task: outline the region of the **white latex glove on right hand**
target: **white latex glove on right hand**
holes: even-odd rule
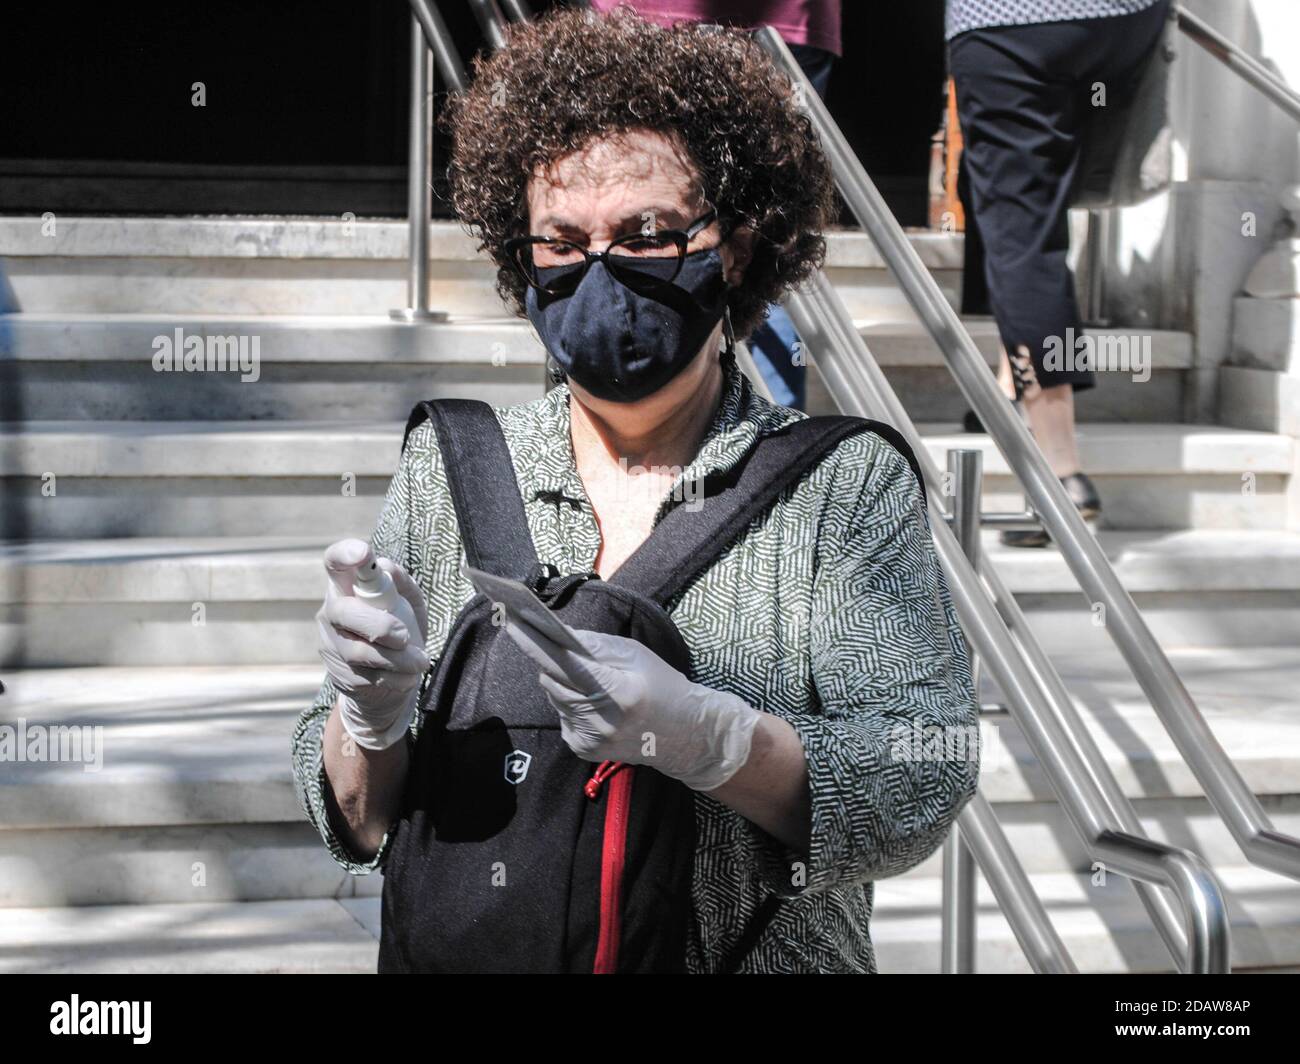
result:
[[[738,696],[693,682],[639,641],[621,636],[585,630],[572,630],[584,650],[581,654],[560,646],[538,631],[507,620],[507,633],[540,668],[539,683],[560,718],[561,737],[576,755],[591,762],[614,761],[648,765],[698,791],[714,790],[728,781],[750,758],[753,733],[763,715]]]
[[[371,750],[383,750],[405,737],[418,700],[420,682],[430,663],[424,648],[427,637],[427,609],[422,592],[409,575],[391,560],[380,558],[376,564],[390,574],[398,593],[408,602],[421,630],[412,633],[397,616],[353,597],[353,576],[359,567],[369,564],[372,554],[370,546],[360,539],[339,540],[325,550],[324,561],[329,578],[326,597],[317,615],[319,654],[337,690],[342,724],[357,744]]]

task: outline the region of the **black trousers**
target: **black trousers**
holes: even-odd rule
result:
[[[1132,93],[1167,17],[1169,0],[1162,0],[1133,15],[972,30],[954,37],[948,49],[964,143],[960,189],[967,216],[967,273],[976,268],[981,247],[988,301],[1004,345],[1013,356],[1021,345],[1028,348],[1038,382],[1043,388],[1069,383],[1078,391],[1095,385],[1093,371],[1049,371],[1043,365],[1046,339],[1055,336],[1064,344],[1068,329],[1080,336],[1083,327],[1066,258],[1069,245],[1067,210],[1080,159],[1084,131],[1095,116],[1094,96],[1104,86],[1106,104],[1113,109]]]

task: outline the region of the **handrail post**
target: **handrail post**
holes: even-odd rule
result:
[[[943,974],[974,974],[976,970],[976,923],[977,917],[976,894],[977,883],[975,862],[971,850],[963,841],[960,827],[955,823],[943,845],[941,931],[941,970]]]
[[[390,311],[391,318],[408,324],[446,320],[447,314],[429,309],[429,241],[431,217],[431,146],[430,123],[433,74],[432,56],[419,16],[413,11],[410,18],[411,38],[411,80],[408,170],[408,213],[409,229],[407,306]]]
[[[964,842],[960,828],[955,824],[943,846],[943,896],[941,926],[941,970],[946,974],[972,974],[976,969],[977,882],[975,862],[970,847]],[[948,451],[948,485],[952,491],[951,519],[954,534],[973,567],[978,567],[982,479],[982,453],[973,449]],[[970,655],[970,667],[977,705],[979,696],[978,660],[972,648]]]

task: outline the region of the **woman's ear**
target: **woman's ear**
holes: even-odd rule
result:
[[[743,282],[745,272],[752,259],[756,233],[752,228],[745,226],[738,226],[722,245],[724,271],[728,285],[737,286]]]

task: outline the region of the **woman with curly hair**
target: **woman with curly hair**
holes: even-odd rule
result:
[[[501,297],[530,320],[563,379],[543,399],[507,408],[441,401],[417,408],[371,544],[345,540],[326,551],[329,591],[317,619],[327,679],[294,733],[294,766],[302,803],[336,859],[353,874],[384,870],[380,971],[874,972],[869,926],[873,879],[901,873],[934,852],[976,785],[975,707],[966,650],[934,551],[914,460],[891,429],[856,419],[813,419],[760,398],[735,363],[733,343],[761,322],[767,305],[819,267],[833,192],[827,164],[786,80],[747,35],[687,25],[667,30],[619,10],[605,18],[565,11],[513,29],[506,49],[477,62],[473,84],[449,106],[453,205],[496,265]],[[519,577],[544,603],[540,613],[476,592],[463,563],[500,577]]]

